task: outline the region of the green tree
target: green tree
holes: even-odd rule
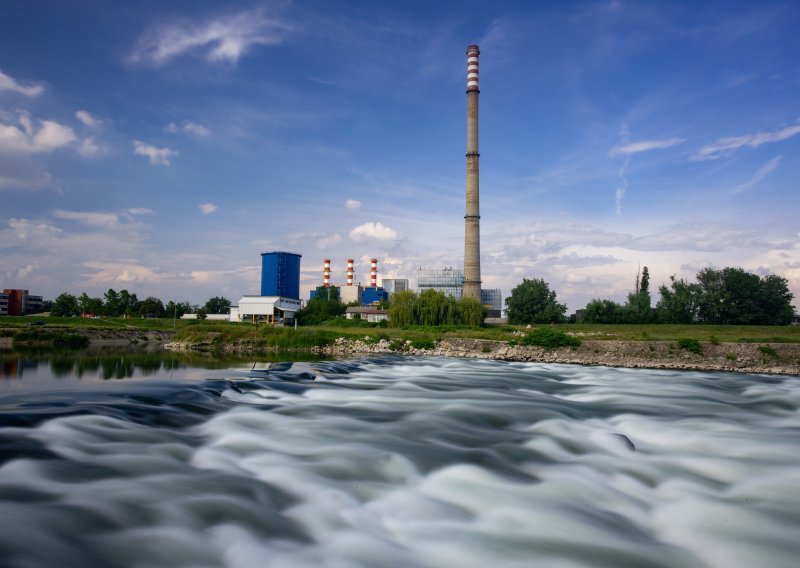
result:
[[[682,279],[677,280],[673,274],[670,278],[670,288],[662,284],[659,288],[660,298],[656,306],[656,310],[659,322],[675,324],[688,324],[697,322],[699,318],[699,309],[702,290],[701,285],[694,283],[690,283]]]
[[[128,317],[130,317],[137,313],[139,308],[139,301],[135,293],[131,293],[126,289],[122,289],[119,293],[119,300],[120,312]]]
[[[105,300],[104,305],[104,312],[106,316],[113,317],[118,317],[124,312],[123,308],[121,307],[119,295],[113,288],[109,288],[104,295]]]
[[[224,297],[218,297],[216,296],[211,298],[206,302],[205,307],[207,313],[212,314],[225,314],[229,312],[231,304],[230,300]]]
[[[103,301],[101,298],[91,297],[84,291],[78,299],[78,307],[81,314],[89,314],[98,315],[103,313]]]
[[[622,323],[625,319],[624,307],[618,303],[611,300],[593,299],[586,306],[584,310],[583,322],[588,323],[611,324]]]
[[[317,325],[323,322],[340,316],[344,314],[346,307],[340,300],[339,290],[335,287],[330,287],[320,286],[316,288],[314,295],[297,314],[297,320],[299,325]]]
[[[647,266],[642,268],[641,279],[637,276],[636,288],[634,292],[629,294],[627,303],[624,307],[624,320],[629,323],[648,323],[652,321],[653,317],[653,312],[651,306],[651,297],[649,289],[650,278]]]
[[[414,305],[416,298],[416,294],[410,290],[395,292],[390,299],[390,306],[388,312],[390,322],[397,327],[406,327],[414,324]]]
[[[184,314],[191,313],[192,309],[189,301],[177,302],[170,300],[165,307],[165,316],[168,317],[181,318]]]
[[[793,318],[795,311],[792,305],[793,295],[788,288],[788,283],[787,279],[776,275],[768,275],[763,277],[761,283],[762,289],[760,297],[760,301],[763,319],[771,325],[789,325]]]
[[[80,311],[77,298],[73,295],[65,292],[61,294],[54,300],[51,312],[52,316],[58,316],[65,317],[77,315],[81,312]]]
[[[556,292],[550,290],[549,284],[542,279],[523,279],[523,282],[513,289],[510,296],[505,299],[509,322],[513,324],[552,323],[560,323],[566,321],[566,305],[558,303]]]
[[[477,299],[469,297],[471,298],[462,298],[457,305],[460,322],[465,325],[476,326],[482,326],[487,314],[487,310],[485,306],[480,303]]]
[[[207,319],[207,313],[205,307],[200,307],[196,310],[195,311],[197,320],[203,320]]]
[[[151,296],[143,300],[139,303],[139,313],[141,317],[147,316],[159,318],[164,317],[165,313],[164,305],[160,299]]]

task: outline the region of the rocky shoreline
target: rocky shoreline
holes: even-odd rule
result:
[[[331,345],[313,349],[313,353],[333,357],[346,357],[394,354],[470,358],[526,362],[540,362],[635,368],[695,370],[800,375],[800,344],[782,343],[701,343],[702,355],[682,349],[673,341],[646,341],[584,340],[580,346],[551,349],[530,346],[512,345],[503,341],[472,339],[443,339],[430,348],[415,348],[410,340],[400,344],[384,339],[378,341],[367,336],[359,340],[339,338]],[[165,344],[164,348],[172,350],[195,350],[206,351],[214,349],[231,352],[278,350],[263,348],[249,342],[231,343],[220,346],[209,341],[193,344],[174,342]]]

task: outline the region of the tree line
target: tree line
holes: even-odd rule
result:
[[[84,291],[79,297],[67,292],[60,294],[53,302],[50,310],[51,315],[65,317],[83,315],[88,315],[112,317],[180,317],[188,313],[197,313],[199,317],[209,314],[221,314],[228,313],[231,303],[227,298],[220,296],[211,297],[204,305],[193,305],[186,301],[177,301],[171,300],[165,304],[158,298],[151,296],[139,301],[136,293],[132,293],[125,289],[119,291],[109,288],[102,297],[91,297]]]
[[[642,323],[768,325],[789,325],[796,313],[792,304],[793,294],[789,291],[787,279],[776,275],[760,276],[735,267],[728,267],[721,269],[705,268],[696,275],[696,283],[671,276],[669,285],[661,285],[658,289],[658,299],[655,306],[652,305],[649,270],[644,267],[625,303],[621,304],[608,299],[593,299],[578,313],[580,321],[587,323]],[[505,299],[509,323],[520,324],[566,322],[566,306],[557,302],[556,292],[549,289],[548,283],[540,279],[523,279],[522,283],[513,289],[510,296]]]

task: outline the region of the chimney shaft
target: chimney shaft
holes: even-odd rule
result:
[[[377,268],[378,260],[374,258],[371,259],[370,280],[370,287],[377,288]]]
[[[347,286],[352,286],[354,279],[354,259],[347,259],[347,280],[346,282]]]
[[[325,259],[323,262],[323,283],[324,287],[330,287],[330,281],[331,263],[330,259]]]
[[[467,124],[466,181],[465,245],[463,297],[472,297],[480,301],[481,295],[479,208],[479,160],[478,137],[478,98],[479,94],[478,73],[478,65],[479,49],[477,45],[469,45],[467,51]]]

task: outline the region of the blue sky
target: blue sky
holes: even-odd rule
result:
[[[415,278],[417,267],[461,266],[463,260],[466,45],[477,42],[481,49],[480,135],[482,272],[485,287],[500,287],[505,295],[524,278],[544,278],[573,311],[594,297],[625,300],[640,265],[650,269],[654,289],[674,274],[691,280],[701,268],[732,266],[786,277],[795,296],[800,298],[800,190],[800,33],[800,7],[794,2],[397,2],[353,1],[261,2],[28,0],[3,3],[0,35],[0,284],[52,297],[63,291],[99,295],[110,287],[195,302],[259,292],[260,251],[279,249],[301,252],[303,293],[322,282],[322,259],[332,258],[334,282],[345,281],[345,259],[356,258],[356,278],[367,283],[370,257],[378,257],[380,276]]]

